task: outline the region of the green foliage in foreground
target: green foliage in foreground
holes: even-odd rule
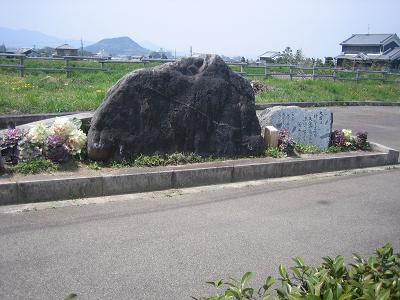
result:
[[[328,147],[327,152],[328,153],[337,153],[342,152],[342,148],[340,146],[336,146],[335,145]]]
[[[300,299],[313,300],[350,300],[354,299],[373,300],[377,299],[381,300],[400,299],[400,254],[393,254],[392,245],[388,244],[376,251],[375,255],[365,259],[356,254],[352,254],[355,262],[347,266],[343,257],[339,255],[335,258],[323,257],[323,263],[317,267],[306,265],[300,257],[293,258],[295,265],[288,270],[283,265],[279,266],[280,278],[276,279],[269,275],[260,289],[247,286],[253,274],[248,272],[239,280],[232,279],[225,281],[207,282],[217,289],[222,289],[216,296],[195,298],[199,300],[216,300],[265,299],[294,300]],[[270,290],[277,282],[281,282],[274,292]]]
[[[316,154],[321,153],[321,150],[317,147],[313,145],[297,144],[295,146],[295,151],[296,151],[301,154]]]
[[[16,165],[15,165],[10,168],[11,172],[19,173],[27,175],[28,174],[35,174],[49,172],[58,170],[58,166],[49,160],[42,158],[38,158],[36,159],[30,160],[28,161],[20,162]]]
[[[268,147],[265,152],[265,156],[275,158],[281,158],[286,156],[284,152],[279,148],[272,147]]]
[[[94,170],[98,170],[104,167],[118,168],[129,167],[153,167],[173,165],[179,165],[193,163],[198,163],[214,161],[219,159],[211,156],[205,157],[192,153],[172,153],[174,154],[154,155],[149,156],[145,155],[140,155],[132,158],[128,160],[116,161],[112,161],[107,163],[101,162],[95,162],[91,161],[87,162],[88,168]]]

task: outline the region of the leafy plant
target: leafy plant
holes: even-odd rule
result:
[[[365,131],[360,131],[362,132],[357,132],[356,137],[355,144],[357,148],[362,150],[366,151],[370,150],[370,145],[368,141],[367,140],[368,133]]]
[[[285,153],[282,152],[280,148],[270,147],[266,149],[265,155],[269,157],[278,158],[280,158],[285,157]]]
[[[13,164],[17,164],[18,162],[19,154],[19,150],[18,145],[19,141],[23,139],[25,135],[25,132],[17,128],[8,128],[4,135],[0,140],[0,144],[1,154],[5,159],[6,162]]]
[[[278,148],[287,155],[289,155],[293,153],[294,149],[296,143],[293,140],[289,135],[289,133],[287,129],[282,129],[279,131],[278,144]]]
[[[35,159],[34,159],[18,163],[18,164],[11,167],[11,171],[14,172],[23,174],[27,175],[28,174],[34,174],[46,172],[56,171],[58,168],[54,163],[49,160],[42,158],[37,158]]]
[[[300,144],[296,144],[295,146],[295,150],[299,153],[302,154],[316,154],[321,153],[321,150],[317,147],[313,145]]]
[[[342,148],[340,146],[332,145],[331,147],[330,145],[326,151],[328,153],[338,153],[342,151]]]
[[[217,289],[226,288],[214,296],[194,298],[200,300],[265,299],[294,300],[300,299],[343,300],[361,299],[366,300],[381,299],[379,300],[400,299],[400,254],[394,254],[391,244],[387,244],[381,248],[377,249],[374,256],[364,259],[357,254],[352,254],[355,262],[347,266],[343,256],[332,257],[323,257],[322,265],[314,266],[307,265],[300,257],[293,258],[295,265],[288,270],[282,264],[278,268],[280,276],[278,280],[268,275],[263,285],[257,290],[248,286],[252,273],[246,272],[240,281],[233,279],[226,282],[222,279],[215,282],[207,282]],[[280,286],[276,287],[274,296],[270,290],[276,281],[280,282]]]
[[[90,162],[88,165],[88,168],[92,170],[100,170],[101,168],[100,164],[97,162],[92,162],[94,161]]]

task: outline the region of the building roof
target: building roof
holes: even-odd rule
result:
[[[55,48],[57,50],[61,49],[64,50],[77,50],[79,49],[68,44],[64,44]]]
[[[20,48],[16,50],[15,53],[18,54],[25,54],[33,51],[33,49],[31,48]]]
[[[385,43],[385,41],[386,41],[395,36],[397,35],[395,34],[353,34],[352,36],[341,43],[339,44],[342,45],[381,45]]]
[[[259,58],[269,58],[274,59],[272,58],[278,57],[282,55],[280,52],[274,51],[266,51],[266,52],[260,55]]]
[[[340,59],[361,60],[393,60],[400,59],[400,47],[396,47],[387,51],[382,54],[366,54],[361,52],[357,54],[343,54],[336,57],[336,59]]]
[[[387,59],[392,60],[400,58],[400,47],[396,47],[396,48],[391,49],[385,52],[381,55],[382,59]]]

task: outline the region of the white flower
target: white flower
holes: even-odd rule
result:
[[[65,117],[57,117],[54,122],[50,129],[51,131],[51,135],[55,135],[60,137],[64,139],[68,139],[71,134],[74,130],[77,130],[77,125],[69,119]]]
[[[39,145],[43,145],[46,141],[49,135],[50,135],[50,131],[49,127],[45,124],[41,122],[33,126],[30,130],[28,134],[28,136],[31,140],[33,144]]]
[[[350,141],[351,140],[352,132],[350,129],[342,129],[342,132],[346,141]]]
[[[71,132],[71,133],[67,139],[66,138],[65,144],[73,155],[81,152],[82,148],[84,148],[85,147],[87,138],[85,133],[81,130],[80,129],[76,129]]]

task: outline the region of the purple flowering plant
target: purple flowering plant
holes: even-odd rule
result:
[[[52,135],[48,137],[47,142],[47,146],[45,152],[45,156],[49,159],[54,162],[62,162],[68,160],[69,156],[70,155],[67,147],[64,143],[63,139],[60,136]]]
[[[278,148],[287,155],[289,155],[293,153],[294,152],[295,144],[296,144],[293,139],[289,136],[289,133],[287,129],[282,129],[279,131],[278,144]]]
[[[18,163],[19,151],[18,144],[20,140],[24,137],[25,133],[25,132],[17,128],[12,127],[14,128],[8,128],[0,142],[1,155],[5,158],[5,161],[9,163],[14,164]]]
[[[364,131],[357,132],[356,137],[351,136],[351,130],[347,129],[340,130],[334,130],[331,135],[331,140],[330,145],[338,147],[343,151],[362,150],[369,150],[370,148],[368,141],[367,142],[368,132]]]

